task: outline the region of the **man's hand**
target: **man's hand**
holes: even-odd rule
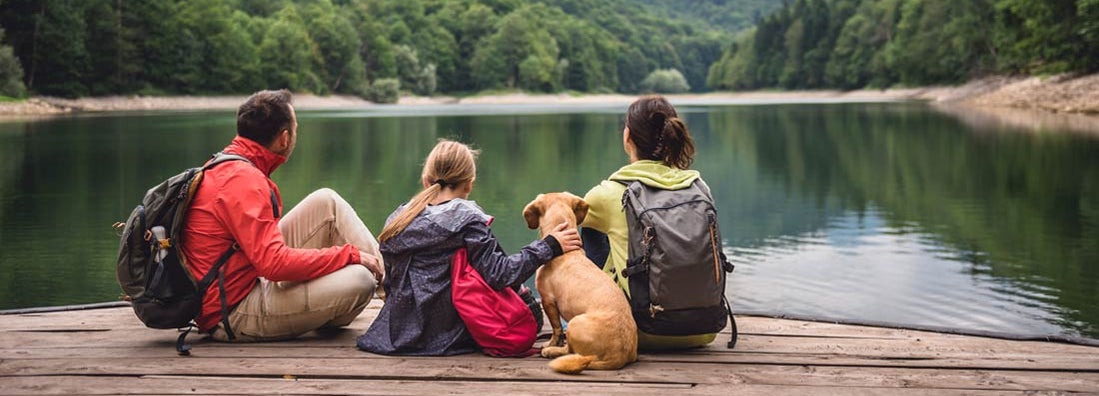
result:
[[[568,224],[563,222],[559,225],[550,233],[557,241],[561,248],[563,253],[567,253],[581,248],[582,244],[580,236],[576,228],[568,228]]]
[[[381,286],[384,275],[384,271],[378,261],[377,257],[372,254],[360,250],[360,264],[367,268],[374,276],[379,289]]]

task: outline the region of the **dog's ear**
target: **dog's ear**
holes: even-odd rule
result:
[[[573,207],[574,212],[576,219],[576,225],[579,226],[582,224],[589,210],[589,206],[586,201],[581,198],[576,197]]]
[[[535,229],[539,227],[539,220],[541,216],[541,199],[543,195],[541,193],[523,209],[523,216],[527,223],[529,229]]]

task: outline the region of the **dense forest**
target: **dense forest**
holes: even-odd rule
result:
[[[1099,0],[547,0],[0,0],[0,96],[50,95],[68,97],[112,95],[244,94],[262,88],[285,87],[298,92],[353,94],[377,101],[395,101],[399,92],[465,94],[502,88],[539,92],[675,92],[778,87],[791,89],[880,87],[952,83],[992,73],[1052,73],[1095,70],[1099,65]]]
[[[676,71],[651,77],[649,89],[667,90],[658,77],[675,76],[674,89],[704,90],[708,71],[732,37],[732,31],[751,27],[754,3],[765,9],[777,9],[761,0],[706,0],[684,7],[665,0],[233,0],[1,0],[0,23],[6,32],[2,42],[11,49],[6,59],[0,51],[0,74],[7,62],[22,66],[19,79],[30,93],[71,97],[113,94],[202,94],[250,92],[261,87],[282,87],[319,94],[342,93],[376,97],[400,89],[422,95],[471,92],[492,89],[520,89],[532,91],[637,92],[646,78],[655,71]],[[19,96],[22,92],[0,91],[0,95]]]
[[[881,87],[955,83],[990,74],[1045,74],[1099,70],[1099,0],[798,0],[787,2],[780,10],[761,19],[756,27],[739,35],[709,72],[708,86],[717,89],[752,89],[766,87],[779,87],[791,89]]]

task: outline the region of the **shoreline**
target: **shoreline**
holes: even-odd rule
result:
[[[135,111],[168,111],[235,110],[246,99],[247,95],[215,96],[171,96],[159,97],[118,95],[111,96],[70,99],[44,96],[32,97],[20,102],[0,102],[0,118],[16,116],[46,116]],[[355,96],[347,95],[320,96],[309,94],[294,94],[294,105],[297,110],[340,109],[404,106],[495,105],[625,105],[642,95],[610,94],[546,94],[515,92],[511,93],[480,95],[467,97],[445,96],[402,96],[396,104],[377,104]],[[664,94],[669,100],[681,102],[744,103],[761,102],[836,101],[860,102],[912,100],[936,100],[941,96],[938,89],[899,89],[878,91],[866,90],[844,92],[827,90],[815,91],[767,91]]]
[[[1084,76],[1020,77],[990,77],[972,81],[964,85],[874,90],[753,91],[670,94],[664,95],[674,102],[717,104],[766,103],[925,101],[949,113],[962,114],[972,111],[1005,124],[1032,129],[1050,124],[1049,120],[1068,115],[1073,121],[1052,124],[1090,132],[1099,132],[1099,73]],[[219,110],[234,111],[248,95],[227,95],[223,96],[113,96],[70,99],[51,97],[33,97],[19,102],[0,102],[0,119],[43,118],[77,114],[134,111],[189,110]],[[517,92],[464,97],[446,96],[402,96],[395,106],[441,106],[458,104],[489,105],[625,105],[641,95],[611,94],[534,94]],[[345,95],[320,96],[309,94],[297,94],[294,99],[295,107],[301,110],[371,108],[380,105],[355,96]]]

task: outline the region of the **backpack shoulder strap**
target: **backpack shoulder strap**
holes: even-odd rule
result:
[[[203,170],[207,170],[215,166],[224,162],[233,161],[243,161],[247,163],[252,164],[248,159],[242,156],[236,154],[232,154],[223,152],[219,152],[212,155],[211,159],[204,164],[202,168]]]
[[[710,189],[703,179],[699,177],[692,183],[698,186],[699,188],[710,201],[714,201],[713,200],[712,194]]]

